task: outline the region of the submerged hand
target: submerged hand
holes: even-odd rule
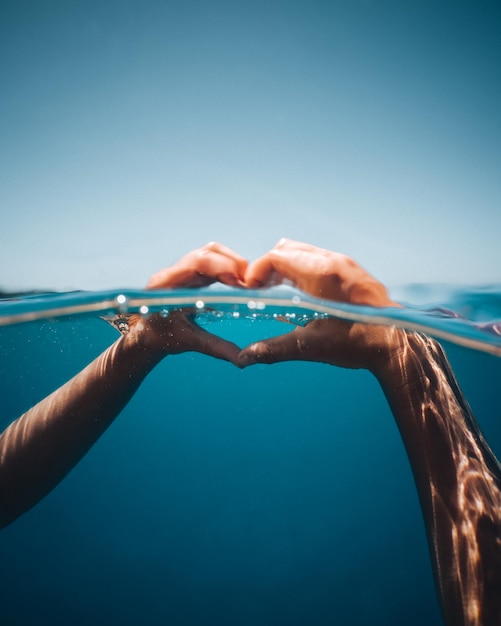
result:
[[[398,331],[390,327],[366,325],[361,323],[351,323],[335,319],[325,319],[311,321],[304,327],[297,327],[291,332],[269,339],[256,342],[243,349],[238,356],[238,363],[241,368],[260,363],[272,364],[285,361],[298,360],[323,363],[351,369],[367,369],[375,373],[393,356],[394,348],[398,348],[397,335]]]
[[[238,366],[238,356],[240,348],[234,344],[206,331],[195,323],[193,311],[184,309],[171,312],[166,318],[156,314],[146,317],[138,315],[131,316],[129,320],[129,339],[137,342],[146,349],[151,349],[163,355],[194,351],[229,361]],[[205,286],[218,281],[233,286],[242,286],[247,265],[247,260],[219,243],[212,242],[187,254],[173,265],[158,272],[149,279],[147,289],[165,289],[181,287],[196,287]]]
[[[126,336],[128,340],[144,350],[151,350],[159,355],[164,356],[186,352],[197,352],[228,361],[239,367],[238,358],[240,348],[235,344],[206,331],[194,322],[195,314],[188,310],[174,310],[166,318],[157,313],[150,316],[144,316],[137,314],[129,317],[129,330]]]
[[[389,298],[386,288],[352,259],[344,255],[303,243],[282,239],[274,248],[248,267],[245,277],[247,287],[266,286],[288,279],[296,287],[314,296],[346,303],[367,305],[377,307],[400,306]],[[290,333],[264,341],[260,341],[245,348],[239,355],[239,363],[243,367],[257,363],[272,363],[289,360],[317,361],[349,368],[377,369],[380,361],[391,357],[394,329],[332,319],[311,321],[305,328],[298,327]]]

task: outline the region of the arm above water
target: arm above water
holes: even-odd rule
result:
[[[175,310],[166,319],[157,314],[144,318],[137,315],[129,317],[129,330],[82,371],[11,424],[0,436],[0,527],[4,527],[33,506],[55,487],[79,461],[110,425],[126,405],[150,371],[166,356],[188,351],[195,351],[236,363],[239,347],[205,331],[196,325],[189,314]],[[232,283],[238,280],[235,268],[240,266],[240,257],[225,249],[206,246],[161,273],[150,287],[163,288],[193,284],[193,277],[207,284],[217,279]]]
[[[501,620],[501,473],[499,464],[482,435],[469,407],[460,390],[441,346],[435,341],[423,335],[389,327],[375,326],[327,319],[314,321],[283,336],[255,343],[241,352],[239,359],[242,366],[291,360],[317,361],[348,368],[366,368],[376,376],[389,403],[407,451],[422,507],[437,589],[446,623],[450,626],[499,626]],[[256,278],[262,284],[285,277],[308,293],[341,301],[376,306],[399,306],[390,300],[384,287],[379,285],[355,262],[330,252],[295,242],[281,241],[277,247],[249,267],[247,279],[251,285]]]

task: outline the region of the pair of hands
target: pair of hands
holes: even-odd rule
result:
[[[263,288],[278,284],[286,280],[299,289],[316,297],[340,302],[378,307],[399,306],[389,298],[385,287],[349,257],[304,243],[281,239],[274,248],[250,264],[237,253],[218,243],[210,243],[186,255],[175,264],[153,275],[148,282],[147,289],[168,289],[182,287],[201,287],[216,282],[242,288]],[[242,368],[256,363],[272,363],[289,360],[319,361],[345,367],[374,369],[376,362],[388,354],[388,329],[332,319],[316,320],[283,335],[252,344],[242,350],[237,346],[200,328],[193,320],[194,316],[182,311],[175,311],[165,319],[155,314],[146,321],[138,322],[140,329],[148,331],[149,344],[168,354],[196,351],[229,361]]]

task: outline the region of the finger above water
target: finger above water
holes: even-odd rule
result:
[[[210,284],[217,281],[233,286],[242,286],[247,265],[247,261],[242,257],[230,249],[215,242],[211,242],[200,248],[187,254],[174,264],[153,275],[148,282],[147,289],[173,288],[182,286],[197,287]]]
[[[280,282],[284,279],[288,279],[296,286],[299,280],[297,264],[295,258],[286,253],[274,248],[250,264],[245,274],[245,283],[248,288],[252,288],[266,286]]]
[[[339,255],[332,253],[328,256],[324,250],[290,246],[277,246],[249,265],[245,277],[246,287],[252,288],[268,285],[276,281],[277,275],[281,280],[287,279],[300,289],[311,292],[313,287],[312,282],[317,282],[318,276],[322,276],[329,272],[333,272],[335,268],[334,261]]]
[[[228,247],[223,245],[218,242],[209,242],[203,246],[199,249],[200,251],[207,250],[215,252],[226,256],[235,260],[239,264],[243,266],[247,266],[247,260],[236,252]]]

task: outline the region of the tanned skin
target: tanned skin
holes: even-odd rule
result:
[[[78,462],[122,410],[149,372],[167,356],[193,350],[232,362],[242,368],[259,363],[276,363],[289,360],[318,361],[341,367],[367,369],[377,378],[390,406],[405,445],[420,498],[438,594],[446,626],[500,626],[501,620],[501,467],[481,433],[440,345],[426,336],[390,327],[375,326],[332,319],[317,320],[284,335],[255,343],[240,351],[238,347],[197,327],[189,312],[177,311],[165,318],[132,316],[128,321],[128,331],[84,370],[13,423],[0,435],[0,523],[7,525],[45,496]],[[241,256],[215,242],[186,255],[176,264],[152,276],[147,287],[152,289],[207,285],[215,281],[245,288],[265,287],[285,279],[309,294],[333,301],[381,307],[400,306],[389,298],[386,288],[350,257],[299,242],[282,239],[273,249],[249,265]]]
[[[368,325],[328,319],[314,321],[285,335],[251,345],[240,353],[239,360],[242,366],[291,360],[317,361],[348,368],[363,368],[372,372],[379,382],[387,399],[401,434],[413,472],[424,517],[435,580],[445,622],[449,626],[499,626],[501,622],[501,467],[483,436],[459,387],[443,350],[437,342],[423,335],[394,328]],[[249,266],[244,280],[249,287],[263,286],[284,278],[311,295],[341,302],[379,307],[400,306],[390,299],[385,288],[354,261],[343,255],[298,242],[281,240],[276,247]]]
[[[205,331],[195,324],[189,312],[175,311],[166,318],[156,315],[145,317],[134,315],[128,319],[127,331],[111,346],[82,371],[11,424],[0,436],[0,527],[6,526],[32,507],[56,486],[80,460],[121,412],[147,375],[165,357],[188,351],[199,352],[237,364],[239,350],[237,346]],[[244,259],[221,245],[213,243],[187,255],[176,264],[151,278],[148,288],[168,288],[206,284],[218,280],[233,285],[241,283],[247,264]]]

